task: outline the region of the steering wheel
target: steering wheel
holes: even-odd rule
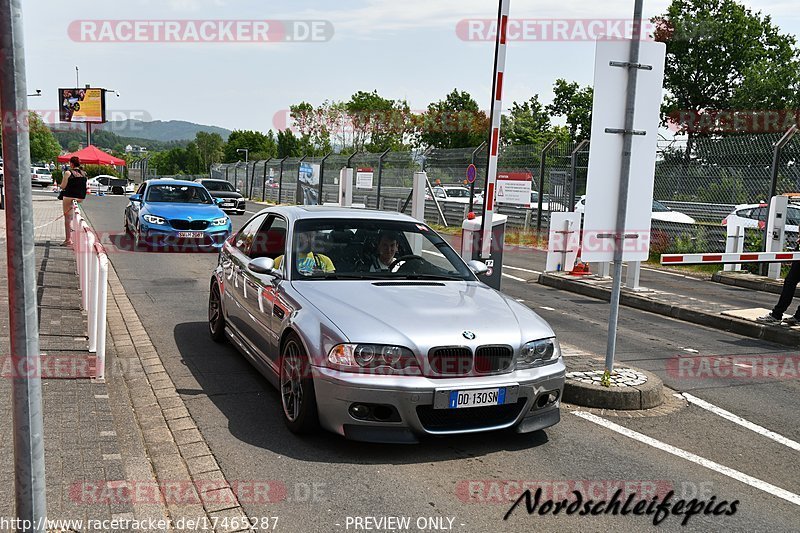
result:
[[[411,261],[416,261],[427,262],[424,258],[418,255],[410,254],[408,255],[404,255],[399,257],[393,261],[389,267],[389,272],[395,272],[398,267],[399,263],[407,263]]]

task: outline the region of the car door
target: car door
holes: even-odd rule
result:
[[[285,305],[282,305],[279,297],[282,280],[285,276],[283,273],[279,276],[264,274],[257,274],[244,267],[243,272],[243,296],[242,303],[248,319],[245,333],[253,347],[265,361],[276,369],[282,320],[288,316]],[[279,215],[270,215],[261,226],[252,243],[247,255],[249,261],[262,257],[275,259],[286,254],[287,221]],[[281,271],[285,272],[282,264]]]
[[[256,234],[266,218],[268,214],[262,214],[254,217],[243,227],[232,241],[232,245],[226,245],[226,262],[223,266],[225,279],[222,297],[228,323],[236,330],[240,337],[246,337],[245,330],[247,326],[247,313],[244,307],[245,290],[243,286],[243,270],[246,271],[249,260],[248,253]]]

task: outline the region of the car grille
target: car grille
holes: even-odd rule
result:
[[[438,347],[430,350],[428,358],[432,374],[441,375],[457,376],[468,374],[472,367],[472,353],[470,349],[466,347]]]
[[[189,221],[185,220],[179,220],[170,220],[170,223],[173,228],[179,230],[205,230],[208,226],[208,221],[202,220]]]
[[[508,371],[511,367],[513,360],[513,350],[508,346],[482,346],[477,349],[475,356],[474,367],[476,373],[488,374]]]
[[[427,431],[447,431],[470,430],[492,427],[511,423],[517,418],[526,404],[527,398],[519,398],[516,404],[455,409],[434,409],[432,405],[417,406],[417,414],[421,424]]]

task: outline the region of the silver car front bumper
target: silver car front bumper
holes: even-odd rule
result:
[[[415,443],[420,435],[453,435],[488,431],[514,427],[521,433],[540,430],[555,424],[560,420],[560,406],[565,377],[565,366],[562,359],[555,363],[541,367],[493,376],[443,379],[417,376],[382,376],[347,373],[323,367],[313,367],[314,384],[320,422],[323,427],[354,440],[377,442]],[[437,392],[445,391],[498,388],[499,387],[518,387],[517,402],[498,406],[477,407],[458,409],[434,409],[434,398]],[[391,418],[362,420],[351,415],[351,407],[357,404],[381,407],[383,415],[392,412]],[[544,402],[543,397],[552,393],[558,393],[556,402]]]

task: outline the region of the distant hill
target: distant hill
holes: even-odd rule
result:
[[[191,122],[174,120],[168,121],[153,121],[147,122],[130,119],[121,121],[113,121],[92,129],[111,132],[121,137],[144,139],[164,142],[193,140],[198,132],[202,131],[212,133],[219,133],[226,142],[231,131],[220,127],[196,124]]]

